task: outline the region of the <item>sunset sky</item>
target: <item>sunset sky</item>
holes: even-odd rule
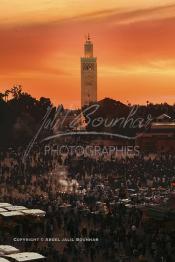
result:
[[[86,33],[90,33],[94,46],[94,54],[97,58],[98,66],[98,99],[110,97],[123,102],[140,103],[146,103],[147,100],[153,102],[167,102],[173,104],[175,100],[175,0],[77,0],[0,0],[0,92],[10,88],[15,84],[21,84],[24,90],[37,98],[41,96],[50,97],[55,104],[63,103],[66,107],[80,107],[80,58],[83,54],[83,46]]]

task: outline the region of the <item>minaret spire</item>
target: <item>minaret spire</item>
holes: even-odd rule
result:
[[[84,53],[85,57],[93,57],[93,44],[90,39],[90,35],[88,32],[87,38],[84,45]]]

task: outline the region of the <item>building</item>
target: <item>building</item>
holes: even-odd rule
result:
[[[171,122],[172,121],[171,117],[166,114],[162,114],[156,118],[154,122],[161,122],[159,123],[163,122],[163,123],[167,122]]]
[[[84,57],[81,58],[81,107],[83,107],[97,101],[97,61],[96,57],[93,56],[93,44],[91,40],[89,34],[86,41],[85,40],[84,49]]]
[[[141,150],[149,152],[165,153],[167,152],[171,153],[175,153],[175,121],[171,119],[172,118],[164,114],[155,119],[152,123],[149,129],[146,131],[137,135],[136,141],[136,145],[138,145],[139,146]]]

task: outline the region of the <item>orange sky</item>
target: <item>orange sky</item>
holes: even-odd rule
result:
[[[94,52],[98,62],[98,100],[108,96],[124,102],[139,103],[146,103],[146,101],[175,103],[175,1],[153,0],[108,0],[32,0],[28,1],[18,0],[1,0],[0,19],[0,91],[11,88],[14,84],[21,84],[24,90],[30,93],[37,98],[41,96],[50,97],[55,104],[63,103],[66,107],[78,107],[80,103],[80,58],[83,54],[84,35],[90,32],[94,45]]]

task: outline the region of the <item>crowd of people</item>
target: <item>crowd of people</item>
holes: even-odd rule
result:
[[[165,205],[174,191],[172,184],[175,178],[175,155],[165,155],[153,157],[141,155],[130,158],[126,157],[106,159],[104,157],[96,158],[85,156],[70,155],[46,154],[43,146],[35,146],[23,162],[24,150],[20,148],[1,151],[0,156],[0,202],[7,202],[17,205],[24,205],[30,208],[40,208],[46,211],[46,216],[41,219],[27,223],[20,222],[14,229],[9,232],[0,228],[0,243],[12,244],[25,250],[35,250],[46,256],[50,262],[55,261],[142,261],[169,262],[173,261],[174,243],[175,237],[174,232],[159,224],[146,223],[145,212],[148,206]],[[34,241],[18,241],[14,242],[14,238],[30,238]],[[46,241],[41,241],[42,237]]]

